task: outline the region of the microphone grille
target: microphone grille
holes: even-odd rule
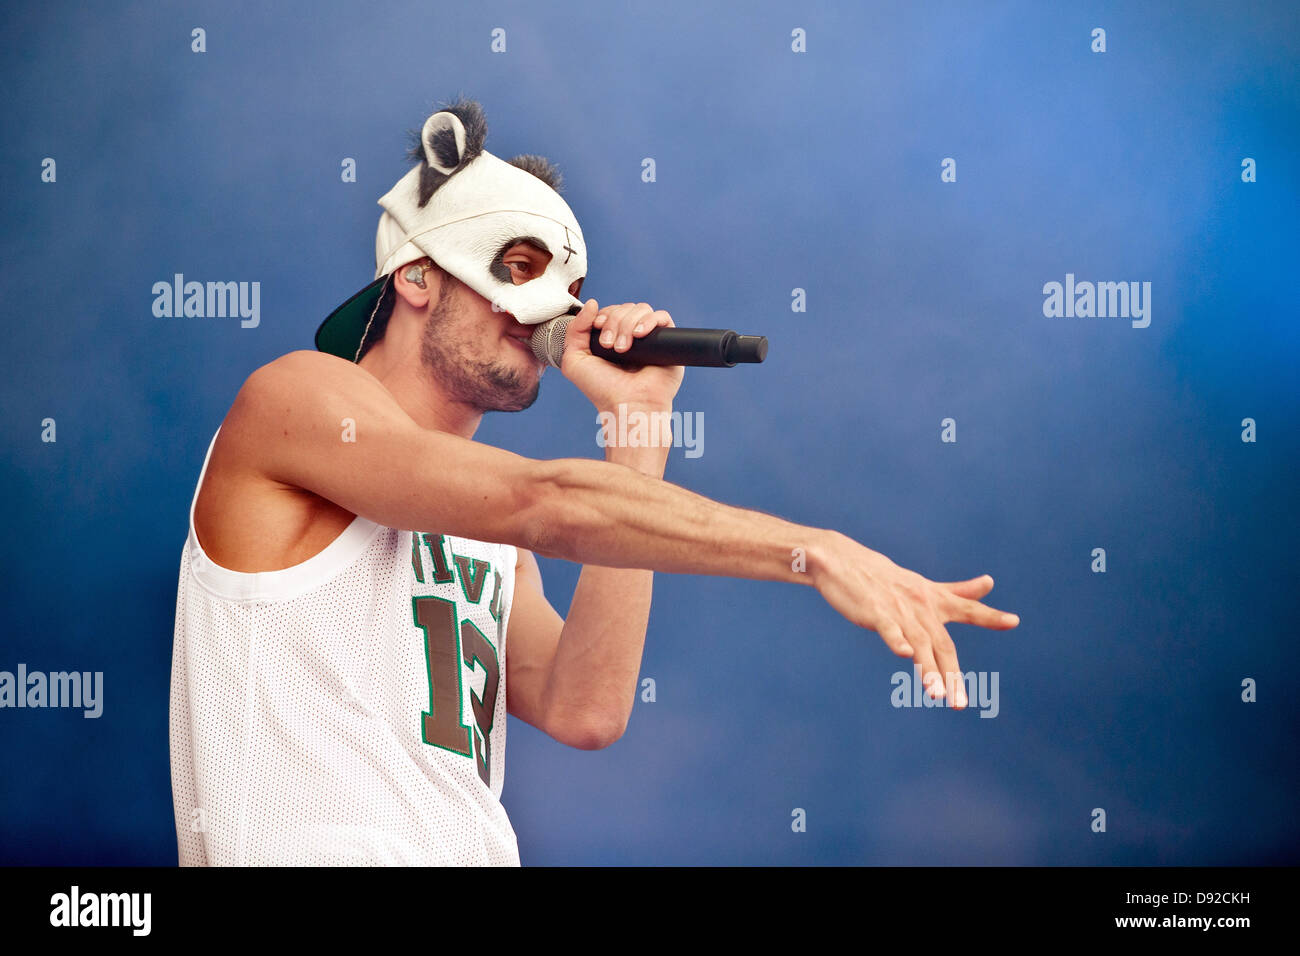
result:
[[[557,368],[561,368],[566,332],[571,316],[563,315],[539,325],[531,336],[530,342],[532,350],[536,358],[550,366]]]

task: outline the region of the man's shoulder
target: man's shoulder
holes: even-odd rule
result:
[[[241,395],[248,393],[255,397],[264,392],[276,393],[287,389],[294,391],[305,389],[310,390],[328,383],[335,383],[366,374],[355,364],[337,356],[313,350],[296,350],[285,354],[259,367],[249,375],[240,391]]]
[[[232,425],[248,420],[262,420],[268,415],[278,417],[288,409],[309,407],[315,399],[328,395],[346,395],[355,393],[356,389],[370,389],[377,382],[368,371],[345,359],[319,351],[297,350],[285,354],[257,368],[245,379],[227,415],[225,424]]]
[[[299,445],[281,439],[294,431],[294,421],[310,414],[334,382],[353,373],[367,374],[342,358],[305,350],[287,353],[260,367],[248,376],[226,415],[214,443],[195,503],[195,530],[214,563],[238,571],[276,570],[294,565],[319,552],[351,522],[355,514],[319,495],[302,476],[314,473]],[[331,388],[334,394],[349,392],[349,386]]]
[[[222,423],[214,455],[243,461],[262,458],[271,440],[292,410],[311,408],[324,393],[349,392],[358,375],[368,376],[367,372],[339,357],[311,350],[297,350],[285,354],[257,368],[245,379]]]

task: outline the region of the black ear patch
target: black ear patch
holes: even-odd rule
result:
[[[562,191],[563,183],[563,178],[559,170],[551,161],[542,156],[530,154],[522,154],[508,160],[509,163],[532,174],[544,182],[558,193]]]
[[[456,102],[435,110],[420,130],[409,130],[411,144],[407,153],[409,159],[421,163],[419,198],[419,205],[423,207],[435,191],[458,170],[474,160],[481,153],[487,132],[487,125],[480,103],[460,97]]]

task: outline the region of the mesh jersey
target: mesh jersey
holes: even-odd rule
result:
[[[170,693],[170,757],[180,865],[520,865],[515,834],[499,799],[503,783],[506,727],[505,637],[514,585],[515,547],[456,537],[391,529],[358,516],[324,551],[291,568],[266,572],[236,572],[216,565],[203,553],[194,528],[194,506],[215,442],[213,435],[191,504],[188,538],[180,566]]]

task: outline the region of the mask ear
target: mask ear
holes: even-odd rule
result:
[[[462,122],[455,114],[448,111],[440,111],[427,118],[421,133],[421,140],[427,165],[445,176],[449,176],[459,168],[465,152],[466,131]]]
[[[508,159],[509,163],[530,173],[548,185],[558,193],[563,192],[563,178],[559,170],[550,160],[545,157],[533,154],[523,154]]]
[[[419,194],[419,207],[426,205],[433,193],[457,171],[463,168],[480,155],[486,135],[486,121],[480,106],[476,101],[460,100],[447,108],[434,113],[425,122],[418,136],[412,135],[415,141],[409,152],[410,158],[421,163]]]

